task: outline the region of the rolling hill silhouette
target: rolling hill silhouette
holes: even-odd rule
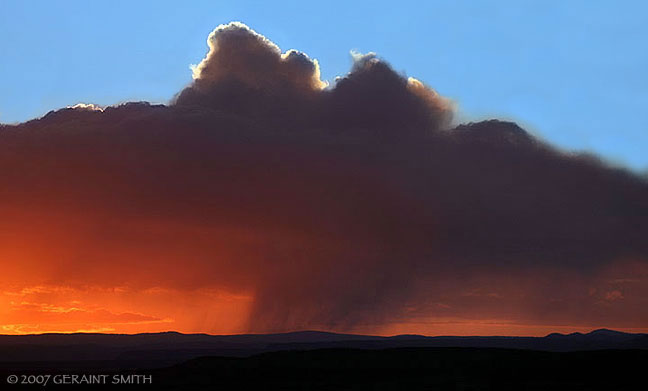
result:
[[[102,374],[112,376],[146,376],[154,381],[150,384],[120,384],[119,389],[193,390],[198,389],[305,389],[324,390],[335,389],[362,390],[366,389],[539,390],[631,390],[644,383],[643,368],[648,360],[648,335],[601,329],[584,334],[580,333],[565,334],[553,333],[543,337],[479,337],[400,335],[388,337],[307,331],[273,334],[226,335],[186,334],[171,332],[129,335],[109,334],[49,334],[16,336],[0,335],[0,374],[5,378],[11,375],[68,374]],[[90,387],[104,389],[116,387],[108,383]],[[57,389],[66,385],[52,384],[47,387]]]
[[[262,353],[292,350],[337,349],[369,349],[373,350],[395,348],[486,348],[519,349],[558,352],[610,349],[648,349],[648,334],[636,334],[600,329],[586,334],[574,333],[568,335],[555,333],[542,337],[473,336],[443,336],[431,337],[419,335],[399,335],[390,337],[333,333],[317,331],[306,331],[272,334],[214,335],[204,334],[183,334],[175,332],[149,333],[131,335],[82,333],[72,334],[0,335],[0,365],[6,367],[12,365],[32,367],[35,362],[46,362],[50,365],[75,362],[82,367],[104,367],[107,363],[116,368],[130,368],[134,362],[147,367],[164,366],[203,356],[245,357]]]

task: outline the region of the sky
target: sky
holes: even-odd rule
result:
[[[1,72],[13,86],[15,110],[38,120],[0,126],[0,319],[0,333],[91,332],[125,333],[170,331],[222,334],[320,330],[386,335],[413,333],[432,335],[539,335],[604,328],[648,332],[648,178],[598,156],[608,156],[587,143],[596,138],[622,140],[623,129],[635,129],[640,120],[627,115],[628,127],[600,127],[604,116],[620,121],[632,93],[624,89],[624,107],[614,106],[611,92],[582,71],[571,71],[591,95],[595,84],[606,107],[593,108],[582,91],[561,81],[574,50],[564,47],[564,57],[547,54],[564,44],[555,33],[538,34],[554,15],[545,9],[487,8],[476,18],[476,11],[384,7],[307,9],[302,5],[270,8],[214,5],[210,7],[100,8],[39,9],[41,30],[30,38],[7,31],[14,49],[35,56],[17,69]],[[520,35],[495,22],[533,13],[535,24],[520,23]],[[531,119],[533,113],[557,126],[557,135],[544,134]],[[564,152],[571,139],[590,153]],[[28,98],[31,91],[48,91],[44,100]],[[606,41],[588,48],[601,54]],[[490,19],[489,34],[477,34]],[[632,137],[631,146],[640,148],[640,137]],[[60,22],[52,34],[42,28]],[[545,115],[552,105],[560,114]],[[634,156],[627,147],[622,159]]]
[[[199,63],[206,51],[205,37],[219,24],[240,20],[271,39],[284,49],[296,48],[319,60],[323,79],[332,82],[336,76],[347,73],[351,63],[349,51],[376,52],[398,71],[416,77],[455,101],[459,109],[458,122],[500,117],[516,121],[532,133],[563,148],[594,151],[614,163],[644,172],[648,167],[648,117],[641,115],[648,103],[648,86],[645,71],[648,67],[648,54],[644,42],[648,32],[648,13],[643,1],[484,1],[368,2],[328,1],[323,3],[296,1],[190,1],[179,6],[174,1],[117,1],[108,5],[98,2],[2,1],[0,9],[0,77],[0,123],[15,123],[39,117],[52,110],[81,102],[106,105],[139,100],[166,103],[191,80],[189,65]]]

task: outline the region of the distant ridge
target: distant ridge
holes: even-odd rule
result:
[[[548,334],[543,337],[536,337],[489,335],[459,336],[448,335],[428,336],[421,334],[399,334],[391,336],[379,336],[364,334],[353,334],[314,330],[305,330],[277,333],[259,333],[225,334],[191,333],[184,333],[176,331],[148,332],[131,334],[119,333],[82,332],[66,333],[57,333],[53,332],[45,333],[14,335],[16,334],[0,334],[0,343],[5,338],[19,338],[32,337],[55,336],[126,336],[130,337],[141,336],[156,336],[167,335],[190,336],[198,336],[226,338],[261,337],[316,336],[326,336],[348,338],[375,338],[379,339],[396,338],[507,338],[545,338],[559,336],[576,336],[595,335],[618,336],[635,336],[648,335],[645,333],[631,333],[603,328],[599,328],[591,331],[587,333],[575,332],[567,334],[555,332]]]
[[[267,352],[293,350],[308,350],[328,348],[359,349],[413,348],[424,347],[495,348],[562,352],[609,349],[648,349],[648,334],[636,334],[604,329],[598,329],[585,334],[579,333],[564,334],[552,333],[543,337],[471,336],[440,336],[432,337],[408,334],[385,337],[381,336],[346,334],[310,330],[284,333],[268,334],[213,335],[205,334],[184,334],[172,331],[159,333],[125,334],[78,333],[70,334],[0,335],[0,365],[12,363],[57,362],[83,362],[87,365],[100,362],[105,366],[108,361],[119,367],[122,363],[131,365],[135,362],[148,366],[167,365],[202,356],[244,357]]]

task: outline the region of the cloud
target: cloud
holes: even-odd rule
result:
[[[94,104],[79,103],[77,104],[72,106],[68,106],[69,109],[83,110],[96,111],[103,111],[103,108],[99,106]]]
[[[364,55],[352,51],[353,65],[350,73],[338,79],[334,87],[327,90],[325,82],[321,81],[318,62],[295,50],[289,50],[284,53],[271,41],[242,24],[235,22],[217,27],[208,37],[209,51],[201,63],[193,68],[194,81],[175,98],[174,105],[181,107],[206,107],[224,112],[241,114],[253,118],[261,118],[266,126],[295,127],[311,127],[326,126],[338,129],[353,128],[370,128],[380,135],[401,137],[410,131],[449,126],[454,108],[450,102],[416,79],[408,79],[392,70],[390,66],[372,53]],[[392,134],[396,125],[401,128],[398,135]]]
[[[629,285],[612,305],[600,306],[606,292],[621,291],[608,281],[648,278],[648,182],[628,171],[609,167],[593,156],[560,152],[512,123],[495,120],[451,126],[453,104],[416,79],[399,74],[374,54],[355,54],[352,70],[329,87],[321,85],[317,63],[299,52],[285,52],[245,26],[237,23],[218,27],[209,37],[209,53],[194,71],[195,79],[167,105],[133,103],[97,110],[70,108],[53,112],[40,119],[0,128],[0,258],[8,260],[2,278],[4,283],[38,287],[51,280],[60,285],[130,286],[139,291],[175,292],[185,299],[202,290],[217,289],[235,297],[249,297],[247,332],[299,329],[365,330],[437,319],[499,320],[514,324],[587,325],[614,327],[647,327],[648,317],[643,304],[648,296],[645,282]],[[180,314],[213,333],[219,330],[204,323],[205,306],[191,306]],[[161,295],[154,315],[161,319],[172,295]],[[130,307],[128,313],[150,313]]]
[[[292,100],[286,104],[294,104],[297,99],[314,99],[318,92],[324,88],[326,84],[320,80],[319,66],[316,60],[312,60],[305,54],[292,49],[284,53],[275,44],[242,23],[233,22],[216,28],[209,36],[207,40],[209,51],[204,59],[197,66],[192,67],[194,81],[176,97],[175,104],[181,106],[208,106],[229,111],[244,110],[247,114],[260,107],[253,107],[260,104],[271,104],[276,101]],[[247,100],[252,90],[259,100]]]
[[[208,37],[209,52],[199,65],[193,68],[193,77],[195,81],[194,88],[208,88],[221,81],[232,79],[237,79],[243,83],[261,88],[292,88],[306,90],[317,90],[324,87],[325,83],[320,80],[319,66],[316,60],[312,60],[305,54],[295,50],[290,50],[282,54],[278,46],[241,23],[235,22],[217,27]]]
[[[624,298],[623,294],[619,291],[618,290],[614,290],[614,291],[607,292],[605,296],[605,299],[609,301],[613,301],[617,300],[622,299]]]

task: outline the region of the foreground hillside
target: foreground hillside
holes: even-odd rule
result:
[[[326,349],[270,352],[246,357],[204,357],[166,368],[121,371],[97,369],[93,372],[74,370],[44,371],[50,373],[81,374],[85,373],[108,374],[106,384],[92,385],[74,385],[75,389],[95,388],[104,389],[206,390],[219,389],[225,390],[246,389],[273,390],[541,390],[631,390],[646,389],[645,365],[648,361],[648,350],[605,350],[581,352],[555,352],[486,348],[394,348],[381,350],[357,349]],[[115,375],[134,381],[139,378],[140,384],[111,384]],[[33,369],[29,371],[23,370],[21,374],[41,374],[44,370]],[[47,389],[59,389],[70,385],[47,384]],[[3,369],[2,373],[5,378],[12,373]],[[23,389],[28,386],[17,385],[14,389]]]

